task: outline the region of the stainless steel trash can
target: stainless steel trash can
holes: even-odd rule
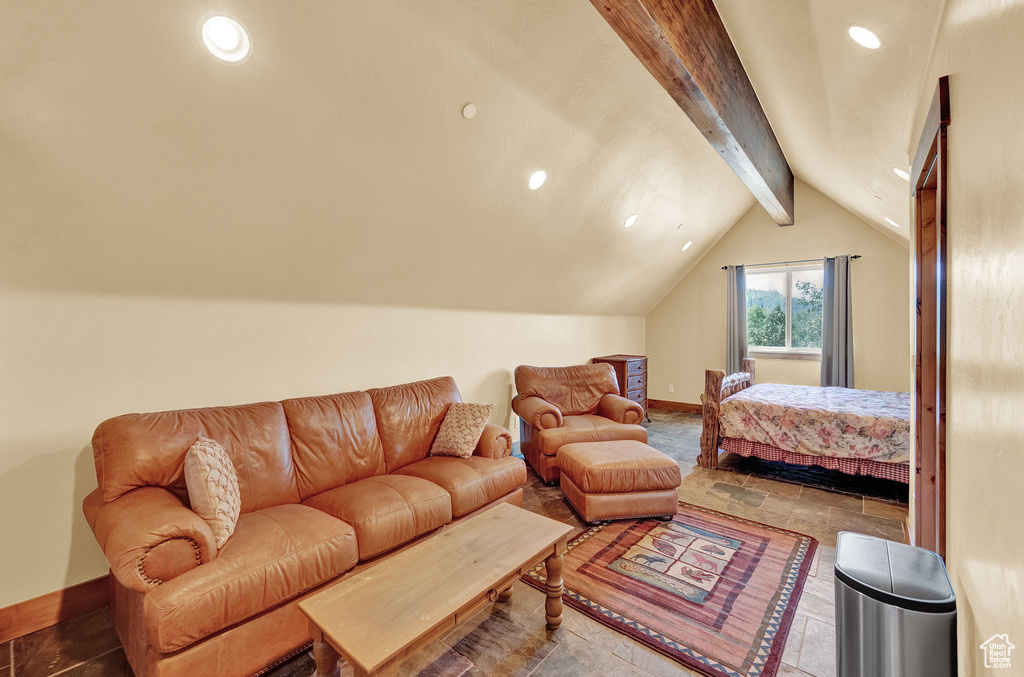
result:
[[[940,557],[932,551],[852,532],[839,532],[837,542],[835,570],[837,677],[956,677],[956,616],[955,595]]]

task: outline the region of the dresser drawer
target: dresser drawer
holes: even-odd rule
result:
[[[631,391],[646,388],[647,381],[647,377],[646,373],[640,373],[642,374],[631,375],[627,377],[626,390]]]
[[[631,360],[626,363],[626,373],[630,376],[637,374],[646,374],[647,368],[646,360]]]
[[[640,400],[636,400],[635,403],[639,405],[643,410],[645,414],[645,416],[648,409],[647,405],[647,401],[646,399],[642,399]]]
[[[625,395],[626,398],[632,401],[641,404],[646,410],[646,402],[647,396],[645,390],[637,390],[633,391],[628,391]]]

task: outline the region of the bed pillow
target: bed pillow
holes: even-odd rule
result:
[[[472,456],[493,409],[493,404],[452,403],[449,406],[430,451],[430,456],[454,456],[464,458]]]
[[[234,532],[240,512],[240,495],[236,471],[224,448],[217,441],[200,436],[187,452],[184,467],[186,485],[192,509],[210,526],[219,550]]]

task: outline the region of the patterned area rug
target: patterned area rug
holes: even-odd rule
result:
[[[564,563],[565,603],[574,608],[701,673],[713,677],[775,677],[785,643],[817,544],[813,538],[681,502],[674,521],[632,520],[589,529],[570,542]],[[543,590],[545,577],[543,564],[524,575],[524,581]]]

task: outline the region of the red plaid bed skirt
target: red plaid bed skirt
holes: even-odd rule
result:
[[[909,463],[886,463],[872,460],[816,456],[787,451],[773,446],[757,442],[735,438],[722,437],[721,448],[725,451],[747,457],[755,457],[765,460],[807,466],[812,465],[853,475],[866,475],[909,484]]]

